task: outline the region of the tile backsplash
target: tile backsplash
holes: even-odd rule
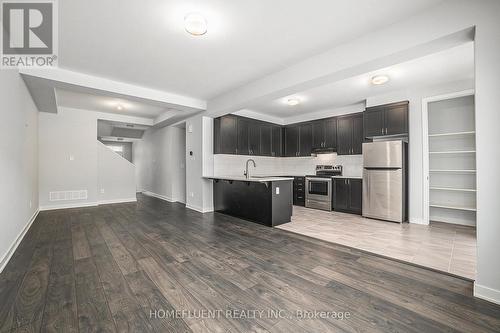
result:
[[[224,175],[233,176],[242,176],[245,169],[245,162],[250,158],[256,162],[257,167],[250,166],[251,174],[255,175],[284,176],[302,176],[311,174],[315,174],[315,167],[320,164],[331,165],[343,165],[343,176],[362,177],[363,160],[362,155],[343,155],[339,156],[335,153],[330,154],[320,154],[314,157],[271,157],[218,154],[214,155],[214,176],[220,176]]]

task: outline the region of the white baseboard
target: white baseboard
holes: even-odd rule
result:
[[[76,203],[64,204],[60,204],[49,206],[40,206],[40,211],[45,211],[61,209],[76,208],[92,207],[100,205],[99,204],[99,202],[87,202],[83,203]]]
[[[500,305],[500,290],[496,290],[491,288],[479,285],[476,283],[474,283],[474,296],[490,302],[495,303]]]
[[[176,202],[176,201],[169,197],[152,192],[148,191],[143,191],[142,193],[146,195],[154,197],[165,201],[172,202]]]
[[[38,215],[40,210],[38,208],[33,215],[31,217],[28,222],[21,231],[20,233],[14,241],[9,248],[7,252],[0,261],[0,273],[1,273],[9,261],[24,237],[27,232],[30,228],[32,224],[35,220]]]
[[[97,203],[100,205],[113,204],[124,203],[137,202],[137,198],[128,198],[124,199],[116,199],[106,200],[102,200]]]
[[[214,210],[213,208],[209,208],[203,209],[202,207],[186,204],[186,208],[202,213],[204,213],[213,212]]]
[[[410,216],[409,221],[409,223],[424,225],[428,225],[428,223],[423,220],[424,219],[418,218],[411,218]]]

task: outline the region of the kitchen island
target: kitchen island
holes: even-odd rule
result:
[[[252,177],[248,178],[233,176],[215,176],[211,177],[203,177],[213,180],[214,211],[218,212],[261,224],[271,227],[286,223],[291,221],[292,211],[292,188],[293,178],[289,177]]]

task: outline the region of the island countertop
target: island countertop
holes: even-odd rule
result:
[[[266,176],[252,176],[248,178],[247,178],[243,176],[229,176],[223,175],[225,176],[204,176],[203,178],[207,179],[224,180],[235,181],[256,182],[262,182],[283,181],[289,180],[291,181],[295,179],[292,177],[288,177]]]

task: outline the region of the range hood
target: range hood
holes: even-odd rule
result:
[[[334,153],[338,151],[337,150],[336,148],[332,148],[322,147],[320,148],[312,149],[311,155],[326,154]]]

